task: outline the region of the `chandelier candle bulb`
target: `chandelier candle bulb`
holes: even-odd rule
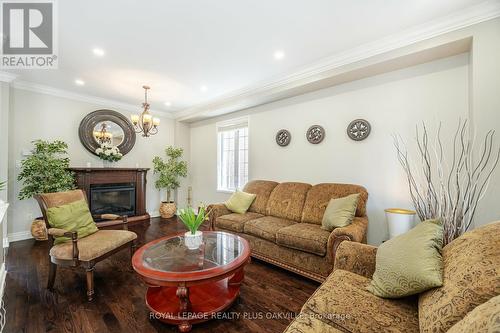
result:
[[[133,124],[137,124],[139,120],[139,116],[137,114],[133,114],[132,116],[131,114],[131,120]]]
[[[152,119],[152,116],[149,114],[144,114],[143,117],[143,122],[144,124],[149,123],[147,124],[151,123]]]
[[[153,118],[153,124],[154,126],[158,126],[160,123],[160,119],[158,118]]]

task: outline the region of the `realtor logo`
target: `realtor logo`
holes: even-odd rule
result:
[[[38,69],[57,68],[56,41],[56,31],[55,2],[52,0],[40,1],[32,0],[28,2],[26,1],[2,0],[1,5],[2,55],[0,67],[4,68],[21,69]]]

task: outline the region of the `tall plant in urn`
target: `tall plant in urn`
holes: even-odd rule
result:
[[[31,151],[30,155],[21,162],[21,170],[18,176],[17,180],[21,182],[21,189],[18,196],[20,200],[31,198],[38,194],[60,192],[71,190],[75,188],[74,174],[68,169],[70,161],[67,151],[68,146],[65,142],[58,140],[52,142],[41,140],[32,141],[34,147]],[[41,217],[34,220],[32,224],[31,231],[34,238],[38,240],[47,240],[45,221]]]
[[[168,160],[165,161],[159,156],[154,157],[153,161],[154,169],[154,173],[158,175],[155,185],[158,190],[166,189],[166,201],[162,201],[160,208],[160,214],[162,218],[170,218],[174,216],[176,211],[176,205],[172,198],[172,192],[179,188],[180,184],[180,177],[187,177],[187,162],[180,160],[183,154],[183,148],[176,148],[172,146],[169,146],[164,150]]]

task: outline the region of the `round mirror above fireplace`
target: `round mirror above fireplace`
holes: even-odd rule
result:
[[[79,133],[80,140],[86,149],[95,155],[97,155],[95,150],[105,143],[113,146],[117,146],[123,155],[127,154],[132,149],[135,144],[136,138],[136,134],[132,125],[126,117],[120,113],[112,110],[103,109],[92,112],[89,114],[80,122]]]

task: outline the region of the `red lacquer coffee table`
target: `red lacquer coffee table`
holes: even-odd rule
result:
[[[236,235],[224,232],[203,231],[203,242],[197,250],[190,250],[184,245],[184,235],[171,236],[158,239],[143,246],[135,253],[132,259],[133,268],[149,286],[145,297],[147,305],[151,311],[151,316],[164,322],[178,325],[180,332],[187,332],[191,330],[192,324],[212,319],[217,313],[226,309],[232,304],[239,295],[240,286],[244,277],[244,267],[250,260],[250,247],[246,240]]]

